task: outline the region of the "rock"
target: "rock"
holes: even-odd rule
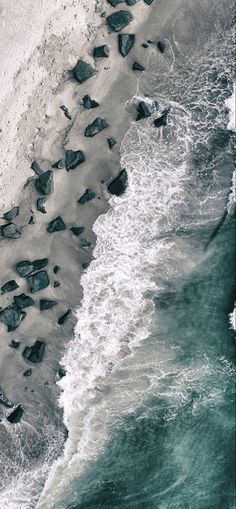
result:
[[[1,403],[4,407],[9,408],[15,407],[14,406],[14,402],[13,404],[10,400],[9,401],[3,393],[0,387],[0,405]]]
[[[85,109],[90,109],[95,108],[99,106],[99,103],[94,100],[93,101],[89,95],[85,95],[82,100],[83,100],[83,105]]]
[[[23,376],[28,377],[32,375],[32,369],[30,368],[26,370],[23,374]]]
[[[149,47],[147,43],[142,43],[142,47],[146,49]]]
[[[59,281],[55,281],[53,285],[54,288],[60,287],[61,283]]]
[[[59,325],[63,325],[70,315],[71,313],[71,309],[68,309],[60,318],[59,316],[58,323]]]
[[[135,5],[136,4],[138,0],[125,0],[126,4],[129,6]]]
[[[19,286],[16,282],[15,280],[10,280],[1,287],[1,291],[3,294],[6,293],[10,292],[18,288],[19,288]]]
[[[54,274],[57,274],[59,272],[60,268],[60,266],[59,265],[55,265],[53,269]]]
[[[59,379],[63,378],[66,374],[66,369],[64,367],[60,367],[57,372],[57,378]]]
[[[52,233],[65,230],[66,228],[66,226],[63,220],[59,215],[58,217],[53,220],[49,223],[47,227],[47,231],[50,233]]]
[[[82,164],[85,160],[85,157],[83,151],[79,150],[77,151],[67,150],[65,154],[66,155],[65,160],[65,164],[67,172],[68,171],[75,169],[78,165]]]
[[[55,163],[51,165],[52,168],[57,169],[62,169],[64,166],[63,160],[61,159],[59,159],[59,160],[55,162]]]
[[[38,198],[37,203],[37,210],[45,214],[46,212],[46,208],[45,210],[44,204],[46,200],[46,198],[40,197],[42,198]]]
[[[158,41],[157,46],[160,52],[163,53],[164,53],[166,47],[164,42],[160,41]]]
[[[44,173],[44,171],[42,170],[37,162],[38,161],[33,161],[31,165],[31,169],[33,169],[37,175],[40,175]]]
[[[64,113],[66,117],[70,120],[72,120],[72,117],[70,115],[68,110],[65,105],[61,105],[63,106],[60,106],[60,108]]]
[[[16,239],[20,237],[21,237],[21,229],[14,224],[13,223],[9,223],[5,225],[4,225],[1,226],[0,230],[2,235],[4,239]]]
[[[136,120],[137,121],[141,120],[139,119],[147,118],[151,116],[151,113],[149,109],[144,101],[141,101],[138,105],[137,110],[138,114]]]
[[[109,57],[109,47],[105,44],[106,45],[102,45],[98,47],[96,47],[94,48],[93,53],[94,58],[105,58]]]
[[[52,193],[54,189],[53,172],[52,170],[48,170],[48,171],[42,173],[35,182],[35,185],[38,192],[44,195],[48,195]]]
[[[153,1],[154,0],[144,0],[144,1],[147,5],[151,5]]]
[[[76,65],[73,69],[73,75],[76,80],[81,84],[82,83],[91,77],[96,74],[97,71],[89,64],[81,59],[79,59]]]
[[[25,347],[22,354],[24,358],[31,362],[36,363],[41,362],[43,358],[45,350],[45,342],[41,340],[36,340],[34,344],[30,346]]]
[[[125,1],[123,0],[107,0],[109,4],[113,7],[116,7],[119,3],[123,3]]]
[[[167,124],[168,115],[169,111],[169,108],[163,111],[161,116],[158,118],[154,120],[154,124],[157,128],[162,126],[166,126]]]
[[[93,122],[86,127],[85,132],[85,136],[88,137],[92,137],[99,133],[101,131],[109,126],[109,125],[106,121],[106,120],[99,117],[97,117]]]
[[[91,242],[84,238],[82,240],[81,238],[80,245],[82,248],[90,247],[91,246]]]
[[[49,299],[41,299],[40,302],[40,311],[48,310],[52,308],[57,305],[57,302],[53,300]]]
[[[14,207],[9,211],[3,214],[3,218],[8,221],[10,221],[16,217],[19,213],[19,208],[20,207],[16,206]]]
[[[72,227],[70,228],[73,234],[74,235],[78,237],[81,233],[83,233],[85,228],[83,227]]]
[[[82,268],[85,269],[89,267],[90,263],[88,262],[86,262],[82,264]]]
[[[145,71],[145,69],[142,65],[137,62],[134,62],[132,69],[135,70],[141,71]]]
[[[14,297],[14,301],[16,305],[17,305],[19,309],[22,309],[33,306],[34,305],[34,301],[31,297],[26,295],[23,293],[19,295]]]
[[[36,221],[35,220],[33,215],[32,215],[29,220],[28,224],[35,224]]]
[[[34,274],[27,277],[29,285],[30,291],[32,293],[42,290],[49,286],[49,280],[48,275],[46,271],[39,271]]]
[[[17,328],[23,319],[25,318],[26,314],[23,310],[22,312],[15,303],[14,303],[0,311],[0,322],[4,323],[7,327],[8,332],[13,331]]]
[[[82,195],[78,201],[78,203],[83,205],[84,204],[87,202],[88,202],[95,198],[96,195],[95,194],[91,189],[86,189],[85,193]]]
[[[106,139],[108,140],[107,141],[110,149],[114,148],[113,147],[117,142],[115,138],[111,137]]]
[[[24,411],[21,405],[19,405],[7,416],[7,420],[12,424],[15,424],[20,422],[23,415]]]
[[[130,23],[133,19],[133,18],[132,14],[128,11],[124,10],[120,10],[107,17],[106,20],[109,26],[112,30],[117,32],[120,31]]]
[[[16,266],[16,270],[21,277],[26,277],[30,275],[33,271],[39,270],[45,267],[48,263],[48,258],[42,258],[44,259],[39,259],[35,260],[32,262],[28,260],[21,260],[23,261],[17,263]]]
[[[39,270],[43,268],[48,265],[48,258],[45,258],[41,259],[37,259],[33,261],[34,270]]]
[[[121,196],[125,191],[127,187],[128,181],[128,177],[127,173],[125,169],[123,169],[120,173],[117,178],[112,181],[108,186],[108,191],[112,194],[117,196]]]
[[[135,35],[133,34],[118,34],[118,44],[119,50],[122,56],[125,57],[126,57],[131,50],[134,45],[135,39]]]
[[[16,341],[12,339],[10,344],[9,345],[10,347],[14,349],[18,349],[20,345],[20,342],[18,341]]]

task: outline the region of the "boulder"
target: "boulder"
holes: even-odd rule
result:
[[[38,198],[37,203],[37,210],[45,214],[46,212],[45,206],[44,206],[46,199],[47,198],[40,197],[42,198]]]
[[[83,205],[84,204],[87,202],[88,202],[95,198],[96,195],[95,194],[91,189],[86,189],[85,193],[79,198],[78,203]]]
[[[15,303],[12,303],[12,304],[5,308],[1,310],[0,311],[0,322],[4,323],[7,327],[8,332],[13,331],[17,328],[23,319],[25,318],[26,314],[23,310],[22,312]]]
[[[47,231],[50,233],[52,233],[65,230],[66,228],[66,226],[63,220],[59,215],[58,217],[53,220],[49,223],[47,227]]]
[[[53,269],[54,274],[57,274],[60,270],[60,266],[59,265],[55,265]]]
[[[135,39],[135,35],[133,34],[118,34],[118,47],[120,52],[123,57],[126,57],[131,50],[134,45]]]
[[[82,248],[90,247],[91,246],[91,242],[84,238],[82,240],[81,238],[80,245]]]
[[[169,111],[169,107],[162,112],[162,115],[158,118],[154,120],[154,126],[158,128],[162,126],[166,126],[167,124],[168,115]]]
[[[28,276],[35,271],[44,268],[48,263],[48,258],[44,258],[42,259],[37,259],[31,262],[32,261],[26,260],[21,260],[23,261],[17,263],[16,266],[16,270],[21,277],[26,277]]]
[[[71,313],[71,309],[68,309],[60,318],[59,316],[58,323],[59,325],[63,325],[70,315]]]
[[[89,64],[81,59],[79,59],[76,65],[73,69],[73,75],[74,77],[80,84],[84,82],[91,77],[96,74],[97,71]]]
[[[137,62],[134,62],[133,65],[132,69],[135,70],[141,71],[145,71],[145,69],[142,65]]]
[[[128,11],[125,10],[121,10],[114,13],[106,18],[107,23],[112,30],[118,32],[120,31],[128,25],[133,19],[133,18],[132,14]]]
[[[57,169],[62,169],[64,166],[63,160],[61,159],[59,159],[59,160],[55,162],[55,163],[51,165],[52,168]]]
[[[24,411],[21,405],[18,405],[7,417],[8,422],[12,423],[10,424],[15,424],[20,422],[23,415]]]
[[[30,292],[33,293],[37,292],[44,289],[49,286],[49,280],[48,275],[46,271],[39,271],[34,274],[27,277],[29,285]]]
[[[79,150],[77,151],[67,150],[65,154],[65,162],[66,170],[69,171],[74,169],[85,161],[85,157],[83,151]]]
[[[82,267],[84,270],[89,267],[90,263],[88,262],[86,262],[82,264]]]
[[[31,169],[33,169],[37,175],[40,175],[44,173],[44,172],[41,168],[37,162],[38,161],[33,161],[31,165]]]
[[[149,47],[147,43],[142,43],[142,47],[146,49]]]
[[[52,193],[54,189],[53,172],[52,170],[49,170],[45,172],[41,173],[35,183],[36,188],[39,193],[44,195],[48,195]]]
[[[1,235],[2,235],[4,239],[16,239],[20,237],[21,237],[21,229],[14,224],[13,223],[9,223],[5,225],[2,225],[0,228]]]
[[[107,141],[110,149],[114,148],[113,147],[117,142],[115,138],[113,137],[109,137],[111,138],[107,138]]]
[[[70,115],[68,110],[66,106],[65,105],[61,105],[60,108],[64,113],[64,114],[69,120],[73,120],[72,119],[71,115]]]
[[[99,133],[101,131],[109,126],[109,125],[106,121],[106,120],[99,117],[97,117],[93,122],[86,127],[85,132],[85,136],[88,137],[92,137]]]
[[[147,5],[151,5],[153,1],[154,0],[144,0],[144,1]]]
[[[123,0],[107,0],[109,4],[113,7],[116,7],[119,3],[123,3],[125,1]]]
[[[109,57],[109,48],[106,44],[94,48],[93,53],[94,58],[105,58]]]
[[[55,281],[53,285],[54,288],[60,287],[61,283],[59,281]]]
[[[23,293],[19,295],[14,297],[14,301],[16,305],[17,305],[19,309],[22,309],[33,306],[34,305],[34,301],[31,297],[26,295]]]
[[[3,214],[3,218],[8,221],[10,221],[16,217],[19,213],[19,208],[20,207],[16,206],[14,207],[9,211]]]
[[[9,346],[14,349],[18,349],[20,345],[20,342],[18,341],[16,341],[12,339],[11,342],[10,344],[9,342]]]
[[[64,367],[60,367],[57,372],[57,378],[59,379],[63,378],[66,374],[66,369]]]
[[[28,377],[32,375],[32,369],[30,368],[26,370],[23,374],[23,376]]]
[[[29,224],[35,224],[36,221],[35,220],[34,216],[32,215],[29,220],[28,223]]]
[[[36,340],[34,344],[30,346],[25,347],[22,354],[24,358],[31,362],[36,363],[41,362],[43,358],[45,350],[45,342],[41,340]]]
[[[40,302],[40,311],[48,310],[52,308],[57,305],[57,302],[53,300],[49,299],[41,299]]]
[[[151,113],[148,107],[144,101],[142,101],[138,104],[137,109],[138,114],[136,120],[137,121],[141,120],[139,119],[147,118],[151,116]]]
[[[7,408],[10,408],[14,407],[14,402],[13,404],[10,400],[9,401],[3,393],[0,387],[0,404]]]
[[[85,95],[82,100],[83,100],[83,105],[85,109],[90,109],[95,108],[99,106],[99,103],[96,101],[92,99],[91,98],[89,95]]]
[[[129,6],[135,5],[136,4],[138,0],[125,0],[126,4]]]
[[[157,46],[160,52],[163,53],[164,53],[166,47],[164,42],[162,41],[158,41]]]
[[[125,191],[127,187],[128,181],[128,177],[127,172],[124,168],[119,174],[117,178],[112,181],[108,186],[108,191],[112,194],[117,196],[121,196]]]
[[[10,280],[1,287],[1,291],[3,294],[6,293],[10,292],[18,288],[19,288],[19,286],[16,282],[15,280]]]
[[[83,227],[71,227],[71,230],[73,234],[74,235],[78,237],[81,233],[83,233],[85,228]]]

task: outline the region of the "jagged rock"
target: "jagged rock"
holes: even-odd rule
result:
[[[16,341],[12,339],[10,344],[9,345],[10,347],[14,349],[18,349],[20,345],[20,342],[18,341]]]
[[[90,109],[95,108],[99,106],[99,103],[96,101],[92,99],[91,98],[89,95],[85,95],[82,100],[83,100],[83,105],[85,109]]]
[[[96,47],[94,48],[93,53],[94,58],[105,58],[109,57],[109,47],[105,44],[106,45],[102,45],[98,47]]]
[[[111,194],[115,194],[117,196],[121,196],[125,191],[127,187],[128,181],[128,177],[127,173],[125,169],[123,169],[120,173],[117,178],[112,181],[108,186],[108,190]]]
[[[133,19],[133,18],[132,14],[128,11],[124,10],[120,10],[107,17],[106,20],[109,26],[112,30],[117,32],[120,31],[130,23]]]
[[[31,169],[33,169],[37,175],[40,175],[44,173],[44,171],[42,170],[37,162],[38,161],[33,161],[31,165]]]
[[[9,401],[3,393],[0,387],[0,405],[1,403],[4,407],[9,408],[15,407],[14,406],[14,402],[13,404],[10,400]]]
[[[36,221],[35,220],[33,215],[32,215],[29,220],[28,224],[35,224]]]
[[[48,170],[48,171],[42,173],[35,182],[35,185],[38,192],[44,195],[48,195],[52,193],[54,189],[53,171],[52,170]]]
[[[70,120],[72,120],[72,117],[71,117],[67,108],[65,105],[61,105],[63,106],[60,106],[60,108],[64,113],[66,117]]]
[[[57,274],[59,272],[60,268],[60,266],[59,265],[55,265],[53,269],[54,274]]]
[[[71,227],[71,230],[73,234],[74,235],[78,237],[81,233],[83,233],[85,228],[83,227]]]
[[[55,281],[53,285],[54,288],[60,287],[61,283],[59,281]]]
[[[46,212],[46,210],[44,206],[46,199],[47,198],[40,197],[42,198],[38,198],[37,203],[37,210],[45,214]]]
[[[63,325],[70,315],[71,313],[71,309],[68,309],[60,318],[59,316],[58,323],[59,325]]]
[[[53,300],[49,299],[41,299],[40,302],[40,311],[48,310],[52,308],[57,305],[57,302]]]
[[[83,205],[84,204],[87,202],[88,202],[95,198],[96,195],[95,194],[91,189],[86,189],[85,193],[79,198],[78,203]]]
[[[135,35],[133,34],[118,34],[118,44],[119,50],[122,56],[125,57],[126,57],[131,50],[134,45],[135,39]]]
[[[73,75],[76,80],[81,84],[82,83],[91,77],[96,74],[97,71],[89,64],[81,59],[79,59],[76,65],[73,69]]]
[[[64,367],[60,367],[57,372],[57,378],[59,379],[63,378],[66,374],[66,369]]]
[[[164,53],[166,47],[164,42],[160,41],[158,41],[157,46],[160,52],[163,53]]]
[[[125,1],[123,0],[107,0],[109,4],[113,7],[116,7],[119,3],[123,3]]]
[[[53,220],[48,224],[47,231],[50,233],[52,233],[65,230],[66,228],[66,226],[63,220],[59,215],[58,217]]]
[[[30,368],[26,370],[23,374],[23,376],[28,377],[32,375],[32,369]]]
[[[133,70],[144,71],[145,71],[145,69],[142,65],[137,62],[134,62],[133,67],[132,66]]]
[[[81,238],[80,245],[82,248],[90,247],[91,246],[91,242],[84,238],[82,240]]]
[[[22,312],[15,303],[14,303],[0,311],[0,321],[6,325],[7,327],[8,332],[13,331],[17,328],[23,319],[25,318],[26,314],[23,310]]]
[[[88,137],[92,137],[99,133],[101,131],[109,126],[109,125],[106,121],[106,120],[99,117],[97,117],[93,122],[86,127],[85,132],[85,136]]]
[[[48,258],[44,258],[42,259],[38,259],[31,262],[32,261],[26,260],[21,260],[23,261],[17,263],[16,266],[16,270],[21,277],[25,277],[29,276],[33,271],[39,270],[45,267],[48,263]]]
[[[65,154],[66,155],[65,160],[65,162],[66,170],[69,171],[74,169],[79,165],[85,161],[85,156],[83,152],[84,151],[79,150],[77,151],[67,150]]]
[[[166,126],[167,124],[168,115],[169,111],[169,107],[168,109],[164,110],[162,114],[159,118],[155,119],[154,122],[155,127],[157,127],[157,128],[162,126]]]
[[[30,346],[25,347],[22,354],[24,358],[31,362],[36,363],[41,362],[43,358],[45,350],[45,342],[41,340],[36,340],[34,344]]]
[[[2,225],[0,229],[2,235],[4,239],[16,239],[20,237],[21,237],[21,229],[18,227],[13,223],[9,223],[5,225]]]
[[[61,159],[59,159],[59,160],[55,162],[55,163],[51,165],[52,168],[57,169],[62,169],[64,166],[63,160]]]
[[[10,292],[18,288],[19,288],[19,286],[16,282],[15,280],[10,280],[1,287],[1,291],[3,294],[6,293]]]
[[[48,275],[46,271],[39,271],[34,274],[27,277],[29,285],[30,291],[32,293],[42,290],[49,286],[49,280]]]
[[[19,295],[14,297],[14,301],[18,308],[22,309],[33,306],[34,305],[34,301],[31,297],[26,295],[23,293]]]
[[[117,142],[115,138],[113,137],[109,137],[111,138],[107,138],[107,141],[110,149],[114,148],[113,147]]]
[[[16,217],[19,213],[19,208],[20,207],[16,206],[14,207],[9,211],[3,214],[3,218],[8,221],[10,221]]]
[[[153,1],[154,0],[144,0],[144,1],[147,5],[151,5]]]
[[[23,415],[24,411],[21,405],[19,405],[7,416],[7,420],[12,424],[15,424],[20,422]]]
[[[137,121],[141,120],[139,119],[147,118],[151,116],[151,113],[149,109],[144,101],[141,101],[138,105],[137,110],[138,114],[136,120]]]

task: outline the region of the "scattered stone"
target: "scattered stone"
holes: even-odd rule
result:
[[[62,169],[64,166],[63,160],[61,159],[60,159],[57,161],[52,165],[51,166],[52,168],[57,169]]]
[[[89,246],[91,246],[91,242],[84,238],[82,240],[81,238],[80,244],[81,248],[91,247]]]
[[[118,34],[118,44],[119,50],[122,56],[125,57],[126,57],[131,50],[134,44],[135,40],[135,35],[133,34]]]
[[[13,331],[17,328],[23,319],[25,318],[26,314],[23,310],[22,312],[15,303],[14,303],[0,311],[0,321],[6,325],[7,327],[8,332]]]
[[[116,7],[119,3],[123,3],[125,1],[123,0],[107,0],[109,4],[113,7]]]
[[[19,208],[20,207],[16,206],[14,207],[9,211],[3,214],[3,218],[8,221],[10,221],[16,217],[19,213]]]
[[[42,173],[35,182],[35,185],[38,192],[44,195],[48,195],[52,193],[54,189],[53,172],[52,170],[48,170],[48,171]]]
[[[112,194],[117,196],[121,196],[125,191],[127,187],[128,181],[128,177],[127,172],[124,168],[119,174],[117,178],[112,181],[108,186],[108,191]]]
[[[144,0],[144,1],[147,5],[151,5],[153,1],[154,0]]]
[[[12,339],[10,344],[9,345],[10,347],[14,349],[18,349],[20,345],[20,342],[18,341],[16,341]]]
[[[59,325],[63,325],[70,315],[71,313],[71,309],[68,309],[60,318],[59,316],[58,323]]]
[[[94,48],[93,53],[94,58],[105,58],[109,57],[109,47],[105,44],[106,45],[102,45],[98,47],[96,47]]]
[[[147,118],[151,116],[151,113],[149,109],[144,101],[141,101],[138,105],[137,110],[138,114],[136,120],[137,121],[141,120],[139,119]]]
[[[91,98],[89,95],[85,95],[82,100],[83,100],[83,105],[85,109],[90,109],[95,108],[99,106],[99,103],[96,101],[92,99]]]
[[[66,374],[66,369],[64,367],[60,367],[57,372],[57,378],[59,379],[63,378]]]
[[[144,47],[146,49],[149,47],[147,43],[142,43],[142,47]]]
[[[33,215],[32,215],[29,220],[28,224],[35,224],[36,221],[35,220]]]
[[[85,228],[83,227],[72,227],[70,228],[73,234],[74,235],[78,237],[81,233],[83,233]]]
[[[137,62],[134,62],[132,69],[135,70],[141,71],[145,71],[145,69],[142,65]]]
[[[16,270],[21,277],[26,277],[30,275],[33,271],[39,270],[45,267],[48,263],[48,258],[42,258],[44,259],[39,259],[35,260],[32,262],[28,260],[21,260],[23,261],[17,263],[16,266]]]
[[[78,203],[83,205],[84,204],[87,202],[88,202],[95,198],[96,195],[95,194],[91,189],[86,189],[85,193],[79,198]]]
[[[49,286],[49,280],[48,275],[46,271],[39,271],[34,274],[27,277],[29,285],[30,291],[32,293],[42,290]]]
[[[88,137],[92,137],[99,133],[101,131],[109,126],[109,125],[106,121],[106,120],[99,117],[97,117],[93,122],[86,127],[85,132],[85,136]]]
[[[25,347],[22,354],[24,358],[31,362],[36,363],[41,362],[43,358],[45,350],[45,342],[41,340],[36,340],[34,344],[30,346]]]
[[[66,117],[70,120],[72,120],[72,117],[71,117],[67,108],[65,105],[61,105],[63,106],[60,106],[60,108],[64,113]]]
[[[37,203],[37,210],[45,214],[46,212],[46,210],[44,206],[46,199],[47,198],[40,197],[42,198],[38,198]]]
[[[38,161],[33,161],[31,165],[31,169],[33,169],[37,175],[40,175],[44,173],[44,172],[41,168],[37,162]]]
[[[17,305],[19,309],[22,309],[33,306],[34,305],[34,301],[31,297],[26,295],[23,293],[19,295],[14,297],[14,301],[16,305]]]
[[[13,404],[10,400],[9,401],[3,393],[0,387],[0,405],[1,403],[4,407],[9,408],[15,407],[14,406],[14,402]]]
[[[164,42],[160,41],[158,41],[157,46],[160,52],[163,53],[164,53],[166,47]]]
[[[66,228],[66,226],[63,220],[59,215],[58,217],[53,220],[48,224],[47,231],[50,233],[52,233],[65,230]]]
[[[167,108],[167,109],[163,111],[162,115],[158,118],[154,120],[154,124],[157,128],[162,126],[166,126],[167,124],[168,114],[169,112],[169,108]]]
[[[24,411],[21,405],[19,405],[7,416],[7,420],[12,424],[15,424],[20,422],[23,415]]]
[[[57,274],[59,272],[60,268],[60,266],[59,265],[55,265],[53,269],[54,274]]]
[[[41,299],[40,302],[40,311],[48,310],[52,308],[57,305],[57,302],[53,300],[49,299]]]
[[[77,151],[67,150],[65,154],[66,155],[65,160],[65,164],[67,172],[68,171],[75,169],[78,165],[82,164],[85,160],[85,157],[83,151],[79,150]]]
[[[121,10],[120,10],[107,17],[106,20],[109,26],[112,30],[117,32],[120,31],[124,28],[133,20],[133,16],[132,15],[129,11]]]
[[[109,137],[111,138],[107,138],[107,141],[110,149],[114,148],[113,147],[117,142],[115,138],[113,137]]]
[[[21,237],[21,229],[18,227],[13,223],[7,223],[9,224],[3,225],[1,226],[0,231],[4,239],[16,239],[20,237]]]
[[[19,288],[19,286],[16,282],[15,280],[10,280],[1,287],[1,291],[3,294],[6,293],[10,292],[18,288]]]
[[[150,44],[154,44],[154,41],[152,40],[147,40],[147,43]]]
[[[30,368],[26,370],[23,374],[23,376],[28,377],[32,375],[32,369]]]
[[[55,281],[53,285],[54,288],[60,287],[61,283],[59,281]]]
[[[91,77],[96,74],[97,71],[89,64],[81,59],[79,59],[76,65],[73,69],[73,75],[76,80],[81,84],[82,83]]]

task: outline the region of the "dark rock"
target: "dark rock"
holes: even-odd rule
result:
[[[84,238],[82,240],[81,238],[80,245],[82,248],[90,247],[91,246],[91,242]]]
[[[14,207],[9,211],[3,214],[3,218],[8,221],[10,221],[16,217],[19,213],[19,208],[20,207],[16,206]]]
[[[82,195],[78,201],[78,203],[83,205],[84,204],[87,202],[88,202],[95,198],[96,195],[95,194],[91,189],[86,189],[85,193]]]
[[[68,309],[60,318],[59,316],[58,323],[59,325],[63,325],[70,315],[71,313],[71,309]]]
[[[45,214],[46,212],[46,210],[44,206],[46,199],[47,198],[40,197],[42,198],[38,198],[37,203],[37,210]]]
[[[94,48],[93,53],[94,58],[105,58],[109,57],[109,47],[105,44],[106,45],[102,45],[98,47],[96,47]]]
[[[60,266],[59,265],[55,265],[53,269],[54,274],[57,274],[59,272],[60,268]]]
[[[168,109],[164,110],[162,114],[159,118],[155,119],[154,122],[155,127],[157,127],[157,128],[162,126],[166,126],[167,124],[168,115],[169,111],[169,107]]]
[[[32,375],[32,369],[30,368],[26,370],[23,374],[23,376],[28,377]]]
[[[166,47],[164,43],[165,42],[159,41],[158,40],[157,46],[160,52],[163,53],[164,53]]]
[[[91,77],[96,74],[97,71],[89,64],[81,59],[79,59],[76,65],[73,69],[73,75],[76,80],[80,83],[82,83]]]
[[[43,299],[41,300],[40,301],[40,311],[48,310],[52,308],[57,305],[57,302],[53,300],[49,299]]]
[[[141,101],[138,105],[137,110],[138,114],[136,120],[139,121],[140,119],[147,118],[151,116],[151,113],[149,109],[144,101]]]
[[[51,170],[49,170],[41,174],[35,182],[35,185],[38,192],[44,195],[48,195],[52,193],[54,189],[53,175],[53,171]]]
[[[33,169],[37,175],[40,175],[44,173],[44,171],[42,170],[37,162],[38,161],[33,161],[31,165],[31,169]]]
[[[66,117],[70,120],[72,120],[72,117],[70,115],[68,110],[65,105],[61,105],[63,106],[60,106],[60,108],[64,113]]]
[[[36,221],[35,220],[33,215],[32,215],[29,220],[28,224],[35,224]]]
[[[107,17],[106,20],[109,26],[112,30],[117,32],[120,31],[130,23],[133,19],[133,18],[132,14],[128,11],[124,10],[120,10]]]
[[[17,263],[16,266],[16,270],[21,277],[25,277],[29,276],[33,271],[39,270],[45,267],[48,263],[48,258],[44,258],[42,259],[38,259],[31,262],[32,261],[26,260],[21,260],[23,261]]]
[[[9,306],[5,308],[0,311],[0,321],[6,325],[7,327],[8,332],[13,331],[17,328],[23,319],[25,318],[26,314],[23,310],[22,312],[15,303],[14,303]]]
[[[99,106],[99,103],[97,101],[90,99],[92,98],[88,95],[85,95],[82,100],[83,100],[83,105],[85,109],[90,109],[95,108]]]
[[[16,282],[15,280],[10,280],[1,287],[1,291],[3,294],[6,293],[10,292],[18,288],[19,288],[19,286]]]
[[[0,230],[3,237],[3,238],[8,239],[16,239],[20,237],[21,237],[21,229],[14,224],[12,223],[8,223],[8,224],[1,226]]]
[[[64,166],[63,160],[61,159],[60,159],[57,161],[52,165],[51,166],[52,168],[57,169],[62,169]]]
[[[12,339],[10,344],[9,345],[10,347],[14,349],[18,349],[20,345],[20,342],[18,341],[16,341]]]
[[[19,405],[7,416],[7,420],[12,424],[15,424],[20,422],[24,412],[23,408]]]
[[[147,5],[151,5],[153,1],[154,0],[144,0],[144,1]]]
[[[60,379],[63,378],[66,374],[66,369],[64,367],[60,367],[57,372],[57,376],[59,380]]]
[[[133,34],[118,34],[118,44],[119,50],[122,56],[125,57],[126,57],[131,50],[134,44],[135,40],[135,35]]]
[[[0,387],[0,405],[1,403],[4,407],[9,408],[15,407],[14,406],[14,402],[13,404],[10,400],[9,401],[3,393]]]
[[[48,224],[47,231],[50,233],[52,233],[65,230],[66,228],[66,226],[63,220],[59,215],[58,217],[53,220]]]
[[[80,150],[77,151],[67,150],[65,154],[66,155],[65,160],[65,162],[66,170],[69,171],[74,169],[79,165],[85,161],[85,157],[83,152]]]
[[[73,234],[74,235],[78,237],[81,233],[83,233],[85,228],[83,227],[71,227],[71,230]]]
[[[37,259],[33,261],[34,270],[39,270],[43,268],[48,265],[48,258],[45,258],[41,259]]]
[[[92,137],[99,133],[101,131],[109,126],[109,125],[106,121],[106,120],[99,117],[97,117],[93,122],[86,127],[85,132],[85,136],[88,137]]]
[[[127,173],[125,169],[123,169],[120,173],[117,178],[112,181],[108,186],[108,191],[112,194],[116,195],[117,196],[121,196],[125,191],[127,187],[128,181],[128,177]]]
[[[109,4],[113,7],[116,7],[119,3],[123,3],[125,1],[123,0],[107,0]]]
[[[34,274],[27,277],[29,285],[30,291],[32,293],[42,290],[49,286],[49,280],[48,275],[46,271],[39,271]]]
[[[21,309],[22,309],[33,306],[34,305],[34,301],[31,297],[26,295],[23,293],[19,295],[14,297],[14,301],[17,306]]]
[[[114,148],[113,147],[117,142],[115,138],[111,137],[106,139],[108,140],[107,141],[110,149]]]
[[[145,69],[142,65],[137,62],[134,62],[132,69],[135,70],[141,71],[145,71]]]
[[[90,263],[88,262],[86,262],[82,264],[82,268],[85,269],[89,267]]]
[[[36,340],[34,344],[31,346],[25,347],[22,354],[24,358],[31,362],[36,363],[41,362],[43,358],[45,350],[45,342],[40,340]]]
[[[126,4],[129,6],[135,5],[136,4],[138,0],[125,0]]]
[[[106,12],[104,12],[106,11],[102,12],[100,16],[103,18],[106,16]]]
[[[146,49],[149,47],[147,43],[142,43],[142,47]]]
[[[59,281],[55,281],[53,285],[54,288],[60,287],[61,283]]]

